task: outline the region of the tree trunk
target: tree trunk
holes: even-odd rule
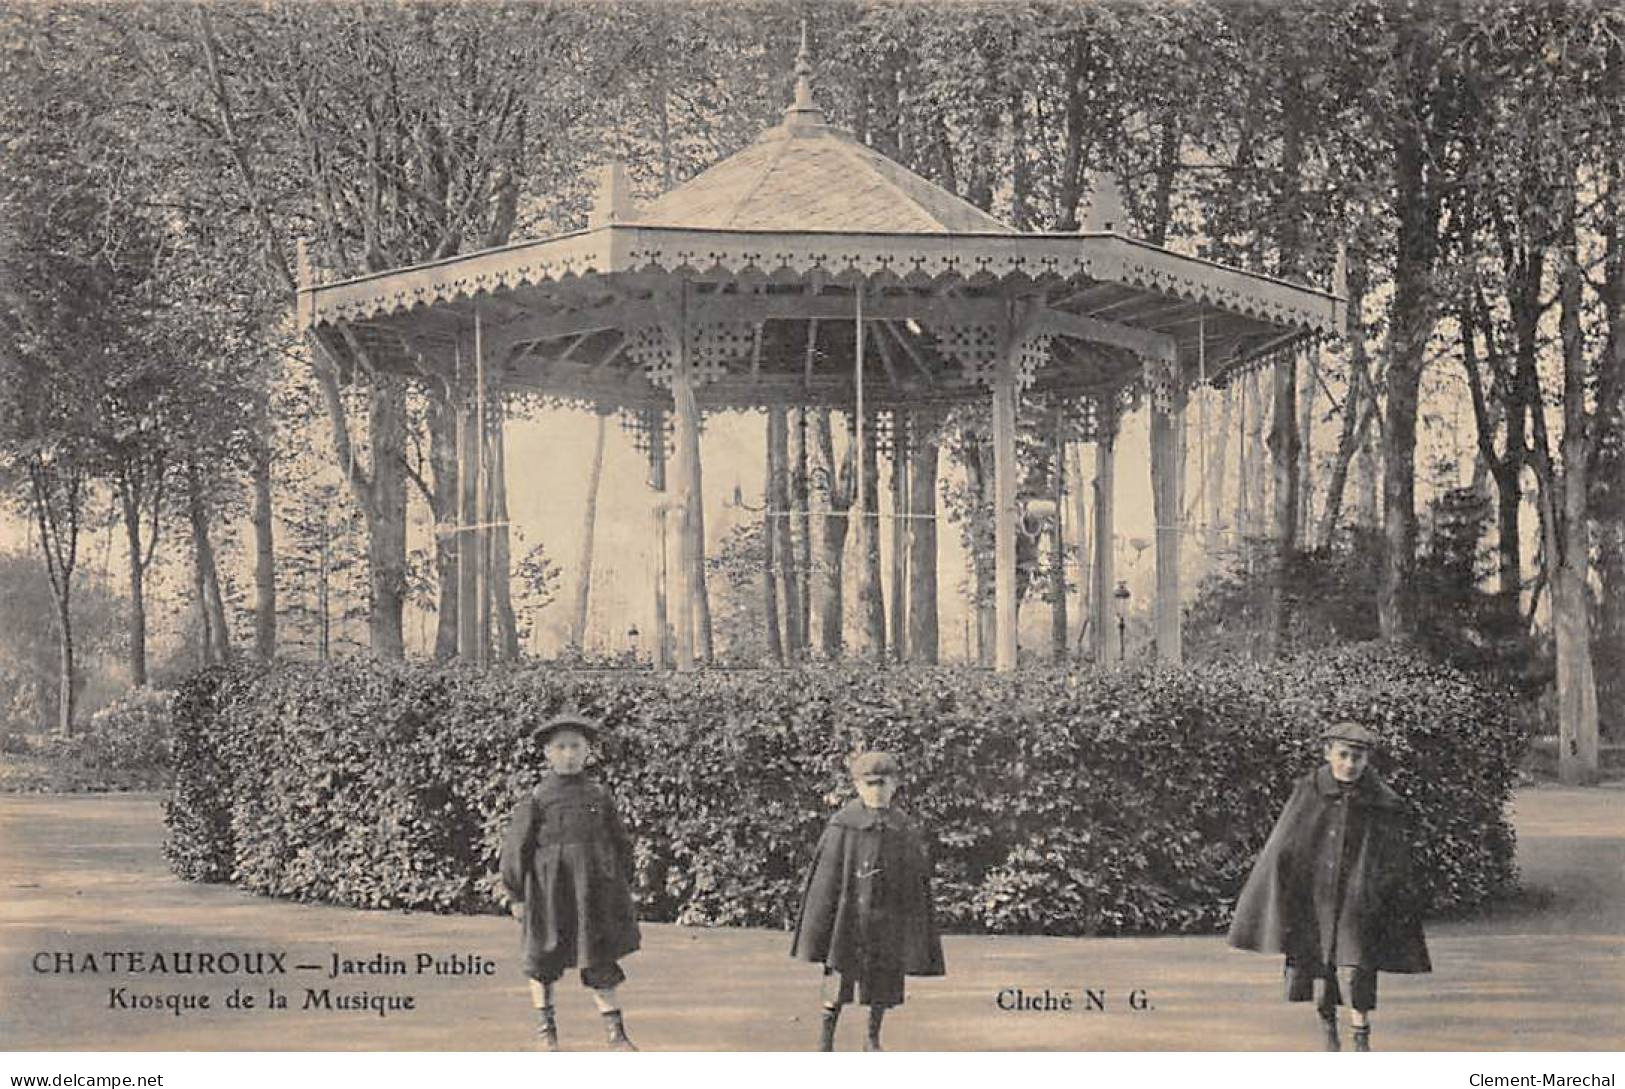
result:
[[[783,418],[783,408],[775,406],[768,409],[765,448],[765,479],[763,520],[761,533],[763,554],[761,576],[765,634],[769,655],[776,663],[783,664],[785,657],[784,641],[781,635],[778,601],[780,583],[777,560],[780,541],[774,524],[782,507],[776,502],[783,466],[776,426]]]
[[[1049,534],[1051,553],[1049,580],[1051,619],[1051,657],[1057,664],[1067,659],[1068,635],[1066,560],[1066,545],[1064,531],[1064,515],[1067,486],[1065,454],[1066,445],[1061,426],[1061,418],[1057,413],[1053,430],[1052,497],[1055,506],[1055,516]]]
[[[372,652],[383,659],[404,658],[403,616],[406,585],[406,512],[404,439],[406,410],[403,380],[374,373],[372,383],[369,426],[373,482],[368,494],[369,568],[371,595],[369,635]]]
[[[1597,697],[1599,709],[1599,735],[1616,741],[1625,738],[1625,520],[1616,514],[1606,519],[1599,519],[1593,526],[1597,549],[1597,572],[1600,589],[1597,601],[1594,652],[1597,665]]]
[[[71,616],[69,588],[65,581],[63,586],[53,592],[56,608],[58,628],[59,669],[58,708],[57,731],[63,737],[72,736],[76,709],[75,650]]]
[[[991,667],[994,661],[996,626],[995,574],[991,547],[980,547],[980,535],[972,532],[971,562],[974,576],[978,666]],[[990,510],[993,505],[989,495],[993,473],[990,465],[991,449],[979,434],[969,433],[962,437],[961,455],[971,499],[972,518],[981,518],[980,512]]]
[[[1587,784],[1596,781],[1599,764],[1599,747],[1597,688],[1590,640],[1588,596],[1582,571],[1566,560],[1549,576],[1555,637],[1560,779],[1567,784]]]
[[[594,542],[598,496],[603,464],[607,419],[607,415],[600,411],[596,414],[594,442],[582,520],[571,632],[571,641],[578,649],[585,649],[594,553]]]
[[[499,407],[493,414],[488,431],[490,478],[488,484],[488,501],[490,512],[488,537],[490,552],[487,567],[491,617],[494,625],[497,657],[506,660],[516,660],[520,655],[517,621],[512,598],[511,545],[505,462],[505,412]]]
[[[1378,587],[1378,619],[1382,638],[1391,641],[1409,638],[1415,631],[1415,614],[1411,591],[1417,534],[1414,488],[1419,389],[1426,347],[1436,321],[1432,290],[1439,212],[1438,197],[1428,183],[1429,157],[1420,125],[1407,122],[1398,125],[1394,151],[1398,221],[1384,427],[1383,504],[1384,547]]]
[[[820,650],[825,658],[834,660],[842,656],[844,615],[843,602],[843,556],[849,521],[853,456],[853,446],[849,443],[839,466],[834,458],[830,410],[820,408],[814,418],[814,443],[818,461],[815,468],[816,490],[822,509],[813,520],[819,538],[820,554],[817,613],[819,621]]]
[[[1416,429],[1421,363],[1420,349],[1404,360],[1397,345],[1389,366],[1382,488],[1384,548],[1378,590],[1378,620],[1382,637],[1389,641],[1406,639],[1414,632],[1414,612],[1410,592],[1414,573],[1417,526],[1414,498]]]
[[[1226,543],[1223,535],[1224,513],[1224,500],[1230,435],[1236,399],[1234,385],[1227,385],[1222,392],[1219,424],[1212,437],[1208,454],[1207,483],[1208,522],[1206,547],[1209,570],[1223,552]]]
[[[809,455],[807,439],[807,409],[798,405],[791,418],[791,492],[793,516],[793,532],[797,558],[796,570],[797,596],[801,606],[799,629],[803,654],[811,643],[811,596],[810,575],[812,566],[809,491]]]
[[[886,611],[883,593],[879,531],[879,495],[878,448],[872,414],[865,422],[863,438],[863,494],[859,537],[859,560],[857,597],[862,616],[864,637],[863,654],[876,661],[885,660],[887,643]]]
[[[1272,476],[1274,484],[1273,539],[1275,570],[1270,580],[1263,633],[1263,650],[1267,659],[1275,657],[1285,637],[1288,620],[1283,587],[1286,571],[1297,549],[1297,519],[1299,499],[1298,461],[1301,445],[1298,433],[1296,356],[1294,352],[1277,360],[1272,368],[1273,408],[1268,444],[1272,457]]]
[[[187,466],[188,504],[189,521],[193,536],[195,569],[194,581],[203,623],[204,659],[206,664],[224,663],[230,656],[230,642],[213,550],[209,535],[208,514],[201,470],[195,464]]]
[[[937,508],[938,448],[935,432],[941,421],[932,410],[914,409],[909,423],[912,440],[908,452],[909,518],[905,524],[909,545],[907,614],[908,632],[906,645],[909,662],[935,665],[939,660],[939,614],[937,592]]]
[[[1625,221],[1625,167],[1616,159],[1609,183],[1614,208],[1605,231],[1604,287],[1601,293],[1607,339],[1601,379],[1597,385],[1595,423],[1597,460],[1591,475],[1593,494],[1590,508],[1597,551],[1596,567],[1600,590],[1596,604],[1595,656],[1598,666],[1599,734],[1617,740],[1625,736]],[[1611,68],[1615,88],[1625,79],[1625,58],[1616,50]],[[1617,102],[1612,114],[1615,137],[1625,136],[1625,110]]]
[[[696,657],[703,663],[708,664],[714,661],[714,639],[706,570],[706,544],[703,496],[703,465],[700,455],[699,426],[701,421],[696,407],[694,423],[695,429],[692,441],[692,486],[686,524],[693,543],[691,561],[694,570],[692,581],[694,589],[692,607]]]
[[[767,522],[764,529],[770,532],[774,542],[773,556],[782,590],[783,603],[784,653],[789,661],[798,661],[805,655],[806,639],[801,623],[803,611],[800,595],[801,584],[792,532],[793,520],[789,458],[789,420],[787,410],[780,404],[768,409],[768,458],[769,478]]]
[[[1551,578],[1559,712],[1559,769],[1561,781],[1571,784],[1595,782],[1599,771],[1599,712],[1591,643],[1588,574],[1590,560],[1588,475],[1593,449],[1586,405],[1587,379],[1586,347],[1581,322],[1583,272],[1579,262],[1573,190],[1566,200],[1561,270],[1559,276],[1560,329],[1564,360],[1562,475],[1548,469],[1542,476],[1553,492],[1547,506],[1557,530],[1548,532],[1557,548],[1548,550],[1553,572]]]
[[[142,498],[128,470],[118,473],[118,489],[127,539],[130,592],[130,610],[128,620],[129,648],[129,664],[132,687],[144,687],[148,684],[146,642],[146,613],[144,597],[144,570],[141,519]]]
[[[1349,470],[1356,453],[1362,446],[1372,411],[1368,360],[1362,315],[1366,281],[1364,262],[1357,258],[1349,262],[1346,334],[1350,352],[1349,375],[1337,450],[1328,482],[1321,523],[1316,539],[1325,547],[1333,542],[1341,515]]]
[[[70,601],[77,555],[83,486],[83,475],[76,469],[69,470],[64,481],[60,470],[36,449],[26,459],[36,528],[57,614],[59,659],[58,731],[64,737],[72,734],[75,710],[75,658]]]
[[[907,654],[907,637],[908,537],[910,529],[910,494],[908,482],[910,435],[908,417],[903,409],[893,409],[892,416],[894,428],[890,475],[892,604],[890,615],[890,641],[892,657],[899,662],[905,661]]]
[[[255,654],[261,661],[269,661],[275,657],[277,644],[277,599],[275,573],[273,485],[272,475],[273,463],[270,443],[267,436],[259,435],[254,440],[251,456],[251,471],[254,491],[252,518],[255,546]]]
[[[448,660],[457,656],[459,621],[459,572],[458,561],[460,513],[458,461],[457,409],[448,390],[432,387],[427,398],[427,421],[430,443],[430,466],[434,489],[428,497],[435,526],[435,563],[437,586],[436,633],[433,655],[436,660]]]
[[[1086,643],[1091,613],[1091,594],[1093,580],[1088,502],[1085,497],[1085,479],[1078,445],[1070,443],[1066,445],[1067,475],[1071,482],[1069,490],[1070,502],[1068,509],[1078,563],[1078,591],[1077,626],[1072,638],[1080,656]]]
[[[1266,472],[1263,381],[1260,372],[1255,370],[1245,378],[1248,403],[1247,422],[1248,470],[1243,479],[1248,489],[1245,506],[1247,519],[1246,537],[1257,540],[1267,536],[1267,484],[1271,475]]]
[[[765,637],[768,655],[774,662],[782,665],[785,660],[784,646],[781,633],[778,603],[779,584],[775,555],[778,544],[769,520],[764,520],[761,533],[763,553],[761,577],[761,588],[763,603]]]
[[[1321,368],[1320,347],[1306,348],[1305,366],[1298,396],[1299,419],[1298,428],[1300,448],[1297,460],[1298,467],[1297,510],[1295,518],[1299,547],[1306,551],[1315,548],[1312,519],[1314,482],[1313,457],[1313,434],[1314,410],[1319,387]]]

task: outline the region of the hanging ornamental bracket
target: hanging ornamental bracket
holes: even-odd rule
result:
[[[1145,359],[1143,363],[1142,378],[1142,386],[1150,396],[1154,410],[1160,413],[1172,412],[1176,391],[1181,381],[1173,364],[1162,360],[1152,359]]]

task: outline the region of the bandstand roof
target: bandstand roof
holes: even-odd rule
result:
[[[864,398],[875,407],[958,401],[978,393],[997,357],[1015,341],[1027,389],[1100,402],[1147,377],[1223,380],[1227,373],[1320,334],[1341,332],[1344,301],[1330,293],[1193,258],[1106,229],[1072,233],[1022,233],[822,122],[802,75],[795,105],[755,143],[639,209],[631,204],[620,172],[611,171],[588,229],[329,284],[301,287],[299,320],[344,370],[359,366],[406,373],[446,372],[472,349],[475,324],[486,369],[509,387],[631,410],[669,402],[663,381],[678,342],[686,344],[701,407],[744,407],[773,403],[850,406],[854,397],[855,318],[861,300],[867,332]]]

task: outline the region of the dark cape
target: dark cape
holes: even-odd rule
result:
[[[631,845],[609,792],[583,775],[550,776],[513,808],[501,854],[501,878],[511,898],[524,901],[523,950],[526,973],[532,978],[543,978],[543,963],[564,967],[608,965],[641,946],[629,878],[632,867]]]
[[[1399,973],[1423,973],[1431,970],[1412,878],[1405,803],[1369,768],[1350,790],[1340,787],[1325,764],[1300,779],[1262,850],[1239,897],[1228,939],[1232,946],[1257,952],[1285,954],[1289,965],[1289,997],[1308,1000],[1313,977],[1332,964]]]
[[[818,844],[806,884],[791,955],[855,977],[891,973],[922,976],[944,975],[945,970],[940,938],[933,919],[930,883],[931,865],[920,833],[908,815],[899,809],[871,810],[855,799],[834,814]]]

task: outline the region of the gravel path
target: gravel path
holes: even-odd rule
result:
[[[12,796],[0,796],[0,1045],[19,1050],[509,1050],[527,1045],[527,997],[516,967],[517,928],[506,918],[359,911],[262,899],[228,887],[188,884],[170,876],[160,856],[161,806],[156,796]],[[1429,926],[1434,974],[1384,977],[1374,1039],[1380,1050],[1619,1050],[1625,1047],[1625,790],[1574,790],[1541,785],[1521,791],[1514,806],[1526,895],[1488,916]],[[909,1000],[888,1020],[887,1046],[901,1050],[1303,1050],[1317,1047],[1313,1014],[1281,1001],[1276,960],[1232,951],[1217,937],[1071,938],[949,936],[945,941],[948,977],[910,982]],[[816,1034],[817,969],[788,959],[786,934],[759,930],[704,930],[645,923],[643,951],[628,959],[624,999],[631,1034],[645,1050],[797,1050]],[[282,975],[185,975],[150,971],[152,954],[275,954],[287,969]],[[568,977],[559,998],[562,1041],[571,1050],[601,1047],[597,1018],[587,993]],[[335,956],[363,963],[380,956],[405,962],[407,974],[328,976]],[[1029,1001],[1070,994],[1071,1010],[1001,1010],[1017,987]],[[493,974],[440,974],[418,954],[432,961],[494,964]],[[363,997],[411,998],[412,1008],[376,1012]],[[146,953],[142,973],[105,955],[109,950]],[[841,1048],[858,1046],[861,1016],[842,1024]],[[238,987],[257,1004],[251,1011],[223,1005]],[[288,1002],[285,1009],[264,1008],[272,987]],[[209,1009],[164,1009],[202,996]]]

